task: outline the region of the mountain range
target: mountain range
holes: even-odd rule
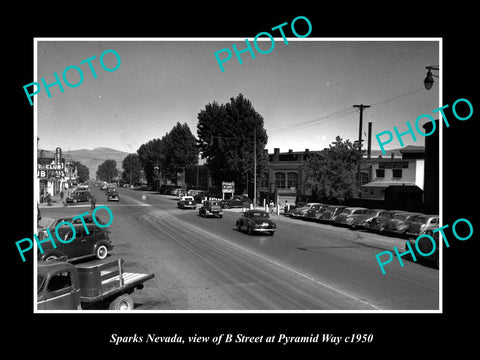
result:
[[[103,147],[99,147],[91,150],[85,149],[65,151],[62,151],[62,159],[78,161],[89,169],[89,175],[90,179],[95,179],[98,166],[105,161],[111,159],[116,161],[117,167],[121,172],[122,168],[122,160],[130,153]],[[41,157],[52,158],[54,157],[54,151],[48,150],[43,150]]]

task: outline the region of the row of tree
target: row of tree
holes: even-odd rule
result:
[[[263,118],[254,108],[249,100],[240,94],[235,98],[230,98],[230,102],[223,104],[215,102],[207,104],[198,114],[197,139],[192,133],[187,124],[178,123],[161,138],[155,138],[140,146],[136,153],[127,155],[122,162],[123,171],[122,178],[125,182],[132,184],[140,180],[140,169],[143,169],[148,184],[153,187],[159,174],[175,183],[178,181],[178,174],[197,164],[199,155],[204,159],[213,182],[218,188],[222,181],[235,181],[237,191],[249,190],[249,194],[253,195],[254,169],[255,160],[257,169],[257,186],[261,181],[259,174],[264,174],[268,164],[268,155],[264,150],[268,140]],[[305,184],[311,188],[316,199],[324,201],[343,201],[355,196],[358,191],[357,170],[362,154],[354,144],[338,137],[329,147],[310,157],[305,164]],[[118,175],[115,160],[108,160],[98,167],[97,177],[101,179],[111,179]]]

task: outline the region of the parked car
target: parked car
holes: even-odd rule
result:
[[[107,190],[108,184],[105,182],[104,181],[101,185],[100,189],[103,190]]]
[[[415,242],[417,242],[417,246],[420,251],[424,254],[431,254],[427,256],[424,256],[416,253],[415,255],[417,259],[426,259],[434,262],[436,268],[439,269],[439,236],[438,232],[433,233],[433,237],[435,244],[435,249],[433,250],[434,245],[431,240],[427,237],[423,237],[419,239],[415,239],[411,238],[406,241],[405,248],[406,252],[410,250],[407,244],[407,242],[409,243],[411,248],[416,252]]]
[[[67,225],[58,227],[58,235],[65,243],[59,241],[55,243],[57,248],[54,248],[52,242],[48,241],[41,244],[43,251],[43,255],[39,249],[37,255],[39,261],[47,261],[65,256],[70,261],[82,259],[95,256],[98,259],[106,259],[108,252],[112,250],[114,246],[109,237],[109,233],[102,228],[92,224],[86,224],[89,233],[88,235],[82,223],[73,225],[76,234],[73,234],[73,228]],[[45,229],[44,231],[39,232],[38,236],[40,240],[47,238],[47,233]],[[50,233],[55,236],[55,230],[50,227]],[[69,242],[67,241],[73,238],[73,241]]]
[[[343,209],[341,213],[336,216],[335,215],[334,223],[337,225],[342,225],[351,226],[352,223],[354,218],[364,215],[368,212],[368,208],[358,207],[345,207],[347,208]]]
[[[307,203],[300,207],[298,207],[292,212],[292,216],[295,217],[304,217],[309,210],[314,206],[317,205],[321,205],[320,203],[314,202],[309,202],[311,203]]]
[[[214,200],[209,200],[204,202],[203,206],[199,208],[199,216],[208,217],[208,216],[212,216],[222,218],[223,214],[223,212],[221,206],[220,201]]]
[[[399,212],[394,215],[386,224],[384,228],[379,230],[386,232],[398,234],[401,235],[405,235],[408,231],[410,226],[419,216],[424,215],[419,213],[405,212]]]
[[[264,232],[272,236],[277,229],[276,224],[271,220],[268,212],[261,210],[248,210],[243,213],[243,216],[236,221],[236,227],[238,231],[245,230],[251,235],[256,232]]]
[[[154,277],[154,274],[134,273],[123,268],[124,259],[105,260],[101,262],[96,261],[73,265],[63,258],[53,261],[39,261],[37,268],[37,310],[76,310],[97,308],[101,309],[107,306],[111,310],[134,310],[134,302],[130,295],[136,290],[144,287],[144,282]]]
[[[191,196],[183,196],[177,203],[178,208],[183,209],[187,208],[196,210],[196,202],[195,202],[193,197]]]
[[[318,218],[325,209],[327,209],[329,205],[327,204],[315,204],[317,205],[313,205],[305,214],[304,219],[307,220],[317,220]]]
[[[334,221],[336,216],[340,214],[347,206],[341,205],[331,205],[326,208],[321,215],[318,220],[318,221],[325,222],[332,222]]]
[[[242,208],[240,207],[250,208],[250,204],[252,204],[253,203],[251,199],[250,200],[247,196],[241,195],[236,195],[229,199],[223,200],[221,202],[222,207],[225,208]]]
[[[65,200],[68,203],[75,203],[85,201],[89,201],[91,197],[91,192],[90,194],[89,190],[84,190],[76,189],[68,195],[67,196]]]
[[[400,212],[404,212],[405,211],[401,211],[389,210],[390,211],[385,211],[378,213],[378,215],[370,219],[365,222],[365,226],[368,230],[377,231],[383,231],[383,229],[388,221],[392,219],[395,214]]]
[[[349,224],[348,225],[352,228],[368,228],[367,223],[371,222],[371,221],[379,216],[381,216],[387,210],[381,209],[368,209],[368,211],[364,214],[353,217],[349,220]]]
[[[433,231],[439,227],[439,215],[423,215],[425,216],[420,216],[416,218],[414,222],[412,222],[407,232],[408,235],[418,236],[423,234],[434,235]]]

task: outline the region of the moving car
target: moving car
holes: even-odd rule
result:
[[[348,207],[344,209],[343,210],[343,211],[335,217],[334,222],[337,225],[342,225],[351,226],[352,223],[355,218],[363,215],[367,214],[368,210],[367,208],[359,207]]]
[[[388,221],[383,229],[384,232],[394,233],[396,234],[403,235],[407,233],[411,224],[420,216],[424,214],[417,213],[404,212],[397,213]]]
[[[244,207],[246,208],[250,208],[250,204],[252,204],[253,203],[251,199],[250,200],[247,196],[241,195],[236,195],[229,199],[223,200],[221,202],[222,207],[225,208],[240,208]]]
[[[79,260],[90,257],[95,257],[98,259],[105,259],[108,253],[114,246],[109,237],[109,232],[92,224],[84,224],[90,234],[87,234],[83,224],[73,224],[75,235],[73,229],[68,225],[61,226],[56,229],[50,228],[50,233],[54,238],[58,229],[58,236],[65,242],[55,242],[56,247],[53,246],[51,241],[46,241],[40,244],[44,253],[42,254],[39,246],[37,256],[39,261],[47,261],[52,260],[66,256],[69,261]],[[40,240],[46,239],[48,235],[46,230],[39,232],[38,236]],[[73,238],[73,241],[69,242],[67,241]]]
[[[243,216],[236,221],[236,227],[238,231],[246,230],[250,236],[255,232],[264,232],[272,236],[277,229],[276,224],[271,220],[268,212],[261,210],[248,210],[243,213]]]
[[[196,209],[196,202],[195,202],[193,197],[191,196],[183,196],[177,203],[178,208],[185,209],[185,208]]]
[[[67,203],[71,203],[69,202],[75,203],[85,201],[89,201],[91,197],[91,192],[90,194],[89,190],[85,190],[75,189],[75,190],[68,195],[67,194],[66,201]]]
[[[109,191],[107,193],[107,201],[119,201],[119,199],[118,190],[115,188],[111,188],[113,189],[109,189]]]
[[[209,200],[204,202],[203,206],[199,208],[199,216],[207,217],[208,216],[212,216],[222,218],[223,214],[222,207],[221,209],[220,201],[214,200]]]
[[[423,234],[434,235],[433,231],[439,227],[439,215],[423,215],[425,216],[420,216],[416,218],[414,222],[412,222],[407,232],[408,235],[418,236]]]

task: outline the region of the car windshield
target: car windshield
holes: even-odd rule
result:
[[[366,214],[370,215],[374,215],[378,212],[377,211],[373,210],[368,210],[366,213]]]
[[[343,210],[342,213],[347,214],[351,214],[353,211],[353,209],[349,209],[347,208]]]
[[[250,215],[250,217],[259,218],[269,218],[269,214],[265,212],[251,212]]]
[[[425,217],[417,217],[415,220],[415,222],[422,223],[420,224],[425,224],[427,222],[427,218]]]
[[[210,205],[219,205],[219,203],[215,201],[216,202],[210,202]]]
[[[392,217],[395,219],[400,220],[404,220],[406,219],[406,215],[398,214],[397,214]]]

